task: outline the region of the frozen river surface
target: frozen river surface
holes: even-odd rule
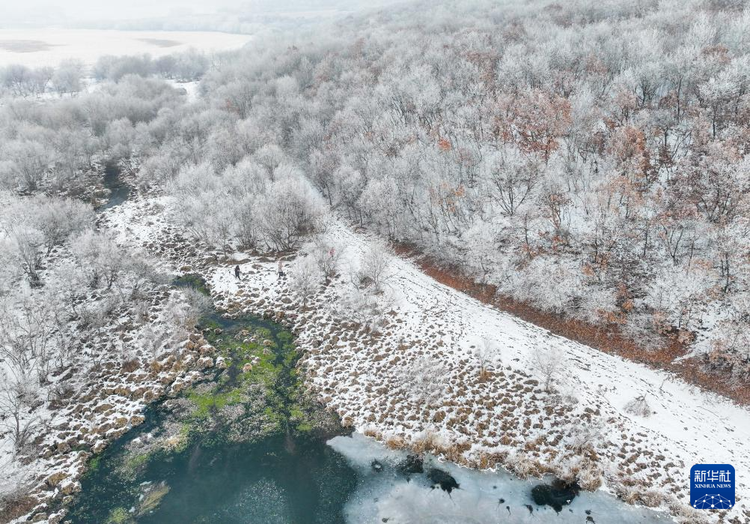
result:
[[[405,476],[398,474],[396,465],[403,461],[407,454],[399,451],[392,451],[377,443],[358,434],[351,437],[336,437],[327,444],[344,457],[357,473],[358,483],[345,506],[344,513],[347,524],[368,524],[385,522],[389,524],[432,524],[551,523],[558,524],[571,523],[644,524],[672,522],[668,516],[642,508],[630,506],[601,491],[594,493],[583,492],[558,513],[552,507],[536,505],[530,495],[532,487],[539,484],[539,480],[522,480],[504,472],[492,473],[465,469],[447,462],[426,461],[425,468],[436,467],[450,474],[460,486],[449,494],[438,488],[423,475]]]

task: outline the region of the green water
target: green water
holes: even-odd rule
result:
[[[228,368],[207,373],[206,380],[180,392],[179,396],[154,405],[147,413],[146,423],[131,431],[90,462],[89,471],[82,480],[82,491],[73,504],[68,518],[73,524],[138,523],[148,524],[251,523],[344,523],[343,507],[358,484],[356,474],[343,457],[324,444],[331,436],[343,433],[336,420],[303,394],[296,366],[298,355],[289,332],[275,324],[251,317],[233,320],[215,314],[203,319],[201,328],[209,341],[227,361]]]

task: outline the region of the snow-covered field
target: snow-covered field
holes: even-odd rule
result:
[[[176,269],[199,271],[209,280],[215,300],[231,312],[246,311],[293,323],[311,384],[319,393],[321,400],[339,413],[345,423],[394,447],[410,447],[429,451],[464,465],[483,468],[502,464],[521,476],[537,476],[549,473],[580,480],[588,489],[600,487],[628,501],[662,508],[686,523],[736,518],[738,523],[750,518],[750,501],[740,498],[750,485],[750,412],[726,400],[699,390],[672,376],[556,336],[479,302],[426,276],[410,261],[392,256],[387,285],[389,299],[380,329],[374,331],[353,310],[349,275],[361,262],[372,241],[338,221],[331,224],[325,236],[343,250],[340,275],[304,305],[286,279],[276,278],[276,261],[241,253],[216,259],[197,246],[180,246],[166,216],[174,201],[145,199],[116,208],[109,224],[119,231],[121,241],[148,247]],[[737,507],[723,515],[694,512],[689,506],[689,470],[694,463],[730,463],[737,469]],[[534,356],[538,349],[541,354],[562,353],[564,368],[554,383],[555,394],[546,391]],[[491,346],[495,360],[487,377],[480,379],[477,347]],[[649,417],[632,415],[624,409],[627,403],[643,395],[653,412]],[[231,270],[238,261],[245,279],[238,281]],[[425,388],[437,391],[437,396],[425,394]]]
[[[102,55],[132,55],[149,54],[154,57],[181,52],[193,48],[200,51],[209,52],[227,51],[241,47],[253,37],[245,35],[216,32],[181,32],[57,29],[44,29],[22,30],[0,29],[0,66],[15,63],[20,63],[29,67],[46,66],[56,66],[62,60],[74,58],[91,65]]]

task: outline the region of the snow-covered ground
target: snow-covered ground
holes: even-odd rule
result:
[[[26,29],[22,30],[0,29],[0,66],[19,62],[27,67],[56,66],[63,60],[75,58],[90,66],[102,55],[131,55],[150,54],[152,58],[182,52],[192,48],[200,51],[211,52],[225,51],[240,48],[253,37],[247,35],[213,32],[181,32],[66,29]]]
[[[667,510],[683,522],[724,519],[745,523],[750,516],[749,500],[741,498],[750,484],[750,412],[722,398],[699,390],[672,376],[557,336],[479,302],[426,276],[411,261],[392,256],[386,295],[390,296],[381,326],[374,332],[361,315],[354,314],[350,278],[372,241],[337,221],[328,228],[327,239],[344,251],[338,276],[305,305],[290,287],[290,279],[277,279],[277,261],[242,253],[214,256],[196,244],[182,242],[167,218],[174,201],[143,198],[115,209],[109,225],[119,230],[120,240],[146,246],[178,271],[199,271],[208,279],[216,301],[231,312],[245,311],[270,316],[293,324],[311,386],[318,390],[321,400],[341,415],[343,421],[395,448],[408,447],[430,451],[460,464],[481,468],[503,465],[522,477],[554,473],[564,478],[577,478],[587,487],[605,489],[632,503],[647,504]],[[737,506],[724,515],[695,512],[689,506],[689,470],[694,463],[730,463],[737,469]],[[534,357],[538,349],[542,355],[558,352],[564,356],[564,370],[554,384],[555,393],[545,391]],[[477,347],[492,347],[496,362],[486,378],[480,378]],[[643,395],[653,413],[647,418],[626,412],[625,404]],[[239,261],[244,278],[237,281],[231,268]],[[424,389],[438,389],[437,399],[425,394]]]

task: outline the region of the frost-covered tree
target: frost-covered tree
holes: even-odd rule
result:
[[[323,210],[319,195],[304,180],[290,176],[275,181],[269,186],[265,201],[258,211],[260,226],[265,241],[270,248],[279,251],[286,251],[298,247],[303,237],[314,233],[320,226]]]
[[[32,69],[21,64],[11,64],[0,69],[0,88],[3,88],[13,95],[20,97],[38,96],[44,93],[50,80],[53,75],[53,69],[48,67],[43,67]]]
[[[51,198],[43,196],[37,196],[32,199],[19,203],[25,210],[18,212],[24,214],[28,223],[40,232],[44,240],[44,245],[48,254],[56,247],[60,246],[70,237],[92,227],[94,222],[93,211],[89,205],[79,201],[68,199]]]
[[[536,347],[532,353],[531,364],[536,373],[541,377],[545,391],[552,392],[555,384],[563,375],[567,367],[566,358],[560,350],[553,348],[546,348]]]
[[[71,59],[60,62],[53,74],[51,80],[54,91],[61,95],[79,93],[82,88],[82,83],[84,71],[84,64],[79,60]]]
[[[88,230],[71,239],[70,249],[83,271],[87,276],[88,284],[93,288],[103,287],[109,290],[117,282],[129,266],[130,260],[122,250],[118,248],[106,234]]]
[[[40,417],[32,411],[34,406],[38,401],[38,391],[32,384],[16,378],[7,376],[0,369],[0,427],[7,429],[16,452],[22,451],[29,443],[35,431],[41,423]]]
[[[0,165],[0,181],[6,189],[19,189],[27,191],[34,191],[39,187],[53,160],[54,154],[48,146],[39,141],[32,139],[18,139],[8,141],[0,145],[0,157],[2,161]]]
[[[44,235],[37,229],[24,223],[12,223],[4,227],[9,241],[7,243],[9,250],[7,254],[8,259],[17,267],[24,272],[27,277],[30,284],[35,287],[42,285],[40,274],[41,265],[44,251]]]
[[[488,338],[484,337],[481,342],[482,343],[477,344],[473,351],[473,356],[480,370],[479,376],[482,381],[487,377],[488,371],[501,361],[501,357],[500,352],[495,343]]]
[[[291,264],[289,272],[289,284],[294,293],[299,297],[303,304],[303,307],[307,305],[308,300],[318,292],[323,281],[324,275],[315,259],[311,255],[299,257]]]
[[[343,249],[340,243],[331,240],[324,234],[320,234],[314,238],[311,246],[309,246],[309,254],[315,261],[324,278],[328,281],[338,273],[342,255]]]
[[[412,401],[424,404],[432,408],[437,407],[445,395],[447,368],[444,363],[432,356],[426,355],[409,361],[409,365],[400,370],[400,383]]]
[[[369,243],[360,260],[360,264],[356,276],[360,286],[368,287],[372,285],[375,294],[383,292],[383,288],[392,277],[393,254],[386,244],[382,242],[375,241]]]

